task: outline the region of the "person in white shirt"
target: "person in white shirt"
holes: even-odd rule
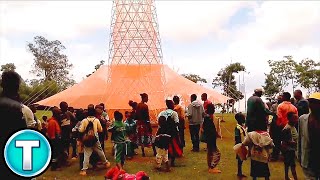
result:
[[[23,104],[22,103],[22,108],[23,118],[25,119],[27,126],[27,128],[34,128],[34,127],[36,123],[34,119],[34,115],[31,109],[27,106]]]

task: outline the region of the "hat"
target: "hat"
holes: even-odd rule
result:
[[[316,92],[314,93],[309,96],[308,100],[312,99],[319,100],[320,102],[320,92]]]
[[[255,93],[260,92],[264,92],[264,89],[262,88],[256,88],[254,91]]]

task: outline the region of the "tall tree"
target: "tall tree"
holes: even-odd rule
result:
[[[66,88],[66,84],[73,84],[74,82],[68,77],[69,71],[73,65],[69,62],[67,57],[62,51],[66,49],[64,45],[58,40],[50,41],[45,38],[41,36],[36,36],[33,43],[28,42],[27,46],[27,50],[33,54],[34,58],[34,68],[31,72],[35,74],[40,77],[42,81],[55,81],[62,89]]]
[[[310,93],[313,92],[320,91],[320,62],[316,63],[314,60],[308,58],[304,59],[296,66],[296,70],[297,76],[296,75],[297,81],[301,86],[302,87],[307,89],[309,94]]]
[[[234,73],[239,73],[237,72],[245,71],[245,66],[241,65],[241,63],[233,63],[222,69],[218,72],[217,77],[214,78],[212,83],[213,87],[214,88],[218,87],[222,87],[223,90],[223,94],[228,96],[232,98],[236,101],[243,99],[244,95],[239,91],[237,87],[237,82],[236,84]]]
[[[91,73],[85,76],[88,77],[92,75],[92,74],[98,70],[101,66],[105,64],[105,62],[106,61],[102,60],[99,62],[100,63],[95,66],[95,70]]]
[[[297,74],[296,71],[297,63],[293,60],[292,56],[284,56],[284,59],[277,61],[269,60],[268,63],[271,70],[269,74],[271,74],[276,81],[277,79],[277,85],[279,85],[279,92],[282,92],[286,86],[287,87],[289,85],[289,81],[293,86],[294,89],[297,85],[297,81],[296,78]]]
[[[265,84],[263,87],[265,91],[265,95],[271,100],[274,100],[276,96],[280,91],[281,83],[273,74],[264,74],[266,75]]]
[[[203,78],[198,75],[194,74],[181,74],[182,76],[191,81],[195,83],[201,82],[206,83],[207,83],[206,79]]]
[[[0,71],[2,72],[11,71],[15,71],[16,67],[14,64],[15,63],[6,63],[8,64],[1,65],[1,67]]]

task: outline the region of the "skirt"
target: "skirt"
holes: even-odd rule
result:
[[[259,162],[254,160],[251,160],[251,174],[250,172],[251,177],[269,177],[270,175],[269,166],[268,168],[268,163]]]
[[[137,124],[137,144],[138,146],[151,147],[152,145],[152,129],[149,128],[152,127],[148,124],[144,122],[140,121],[138,121]]]
[[[169,144],[168,153],[169,153],[169,157],[181,157],[183,152],[182,149],[181,143],[179,137],[174,137]]]

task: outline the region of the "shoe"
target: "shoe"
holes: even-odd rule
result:
[[[81,170],[79,174],[82,176],[86,176],[87,175],[86,171],[82,170]]]
[[[111,167],[111,163],[108,161],[105,165],[106,169],[110,168]]]
[[[210,173],[215,174],[222,173],[220,172],[222,171],[217,168],[211,168],[207,171]]]

